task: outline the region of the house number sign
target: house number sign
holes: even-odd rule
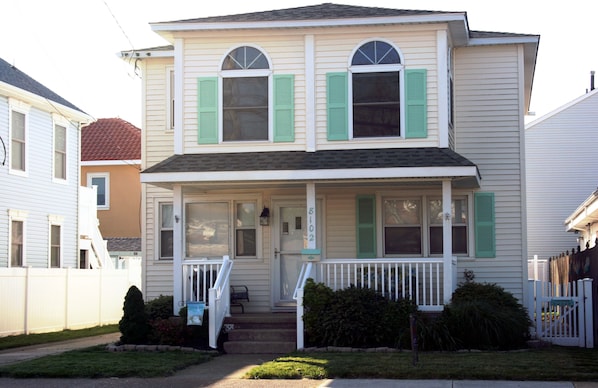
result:
[[[308,221],[307,225],[308,231],[308,246],[311,247],[315,247],[316,235],[316,228],[314,216],[315,214],[315,208],[313,207],[309,207],[308,210]]]

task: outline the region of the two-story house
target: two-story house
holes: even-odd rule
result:
[[[327,4],[244,14],[155,23],[150,27],[172,45],[122,53],[124,60],[133,61],[143,72],[144,108],[142,146],[144,293],[150,299],[162,294],[173,294],[176,308],[197,297],[197,264],[229,256],[234,263],[229,282],[248,286],[251,298],[245,310],[256,312],[284,311],[295,308],[294,290],[307,264],[314,264],[314,277],[330,285],[373,284],[395,297],[414,297],[421,309],[440,310],[467,270],[474,270],[476,281],[496,283],[523,299],[527,279],[523,118],[529,106],[539,35],[470,31],[466,12],[419,11]]]
[[[81,185],[96,188],[97,216],[101,233],[107,244],[108,250],[117,267],[123,267],[131,260],[137,261],[141,260],[141,230],[140,219],[141,197],[140,169],[141,163],[141,130],[134,125],[120,118],[103,118],[83,127],[81,131]]]
[[[79,234],[79,134],[81,125],[92,120],[90,116],[74,105],[4,60],[0,60],[0,267],[79,268],[80,253]]]

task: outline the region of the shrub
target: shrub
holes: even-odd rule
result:
[[[460,347],[468,349],[511,349],[523,347],[529,338],[529,330],[531,323],[526,310],[512,294],[495,284],[484,284],[473,282],[461,284],[453,294],[451,302],[445,309],[443,314],[450,331],[457,341]]]
[[[173,296],[168,296],[160,295],[159,297],[147,302],[145,306],[147,316],[150,321],[157,319],[167,319],[174,316],[173,309]]]
[[[304,318],[306,337],[306,342],[313,346],[333,346],[372,347],[387,346],[392,347],[403,346],[409,337],[408,324],[408,315],[417,310],[416,306],[407,300],[391,301],[372,289],[353,287],[339,290],[335,292],[321,283],[317,284],[310,278],[305,286],[304,303],[305,309]]]
[[[150,329],[148,321],[142,294],[140,290],[135,286],[131,286],[125,296],[123,310],[123,316],[119,322],[119,329],[122,334],[120,338],[121,342],[127,344],[141,344],[145,343]]]

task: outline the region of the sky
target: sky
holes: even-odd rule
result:
[[[504,0],[500,1],[462,0],[246,0],[212,1],[203,0],[3,0],[0,15],[0,57],[18,68],[75,105],[95,119],[119,117],[141,128],[141,82],[131,66],[116,55],[121,51],[169,44],[150,29],[149,23],[304,6],[332,2],[339,4],[439,11],[466,11],[470,30],[492,31],[540,35],[540,41],[530,109],[536,115],[526,117],[526,122],[534,120],[585,94],[590,86],[590,72],[598,69],[598,29],[595,25],[598,14],[598,1],[570,0],[566,2],[551,0]]]

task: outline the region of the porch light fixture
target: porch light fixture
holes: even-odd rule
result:
[[[265,207],[264,207],[260,215],[260,225],[263,226],[268,226],[269,224],[269,218],[270,214],[269,212],[269,208]]]

